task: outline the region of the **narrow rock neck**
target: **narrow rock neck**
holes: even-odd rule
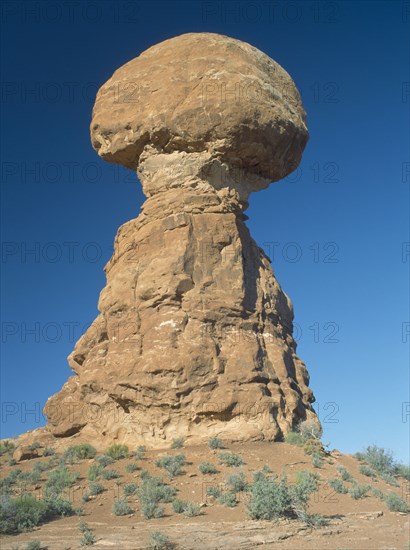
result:
[[[259,178],[257,183],[254,178],[242,170],[234,170],[213,155],[209,151],[188,153],[183,151],[166,154],[157,151],[152,148],[147,148],[141,156],[138,171],[138,176],[146,196],[150,198],[171,190],[180,190],[190,194],[204,195],[202,194],[216,195],[225,202],[231,201],[235,210],[239,209],[242,213],[248,206],[248,199],[251,191],[256,189],[256,184],[260,188],[266,187],[268,182]]]

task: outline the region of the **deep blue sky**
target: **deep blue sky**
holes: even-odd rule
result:
[[[110,256],[116,231],[123,222],[137,216],[144,198],[135,174],[101,161],[90,145],[89,125],[95,92],[117,68],[157,42],[187,32],[208,31],[226,34],[253,44],[281,64],[294,79],[303,97],[311,137],[298,173],[251,197],[248,224],[256,241],[272,256],[276,276],[294,303],[299,354],[307,364],[327,442],[345,452],[354,452],[373,442],[393,450],[401,461],[408,457],[409,400],[408,355],[410,335],[406,336],[409,320],[408,274],[410,258],[402,253],[409,239],[409,58],[409,2],[212,1],[86,2],[2,2],[2,13],[2,236],[2,437],[8,437],[44,424],[44,419],[27,411],[41,409],[48,397],[60,389],[70,372],[66,359],[84,326],[96,317],[98,295],[105,283],[103,267]]]

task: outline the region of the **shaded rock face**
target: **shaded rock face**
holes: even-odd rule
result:
[[[183,35],[153,47],[119,69],[98,93],[91,125],[92,144],[104,159],[136,169],[147,199],[138,218],[123,225],[116,236],[113,257],[105,268],[108,283],[101,293],[98,306],[101,313],[78,342],[68,361],[75,374],[45,406],[49,431],[56,437],[73,436],[103,444],[112,440],[160,448],[179,435],[194,444],[215,435],[235,440],[279,439],[302,419],[315,417],[307,369],[295,353],[296,345],[292,335],[293,307],[273,275],[269,259],[250,237],[244,213],[249,195],[296,168],[308,137],[303,108],[297,91],[289,75],[266,55],[245,43],[219,35],[204,33]],[[223,102],[219,96],[202,104],[197,96],[204,93],[204,77],[213,79],[213,91],[233,82],[260,87],[260,101]],[[128,89],[140,82],[137,102],[115,101],[119,88]]]

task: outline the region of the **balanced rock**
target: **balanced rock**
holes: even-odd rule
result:
[[[302,101],[292,79],[279,65],[257,49],[241,41],[211,33],[191,33],[158,43],[116,71],[98,92],[91,124],[92,145],[103,159],[136,170],[147,199],[138,218],[123,225],[116,236],[113,256],[105,268],[108,283],[99,296],[99,316],[78,342],[68,360],[74,372],[60,392],[48,400],[44,410],[49,420],[47,428],[55,437],[73,436],[103,446],[113,440],[160,448],[179,435],[191,443],[200,443],[215,435],[232,440],[280,439],[305,418],[317,420],[311,404],[314,400],[305,364],[298,358],[292,332],[293,311],[291,303],[274,277],[269,259],[251,238],[244,213],[250,193],[264,188],[296,169],[308,138]]]

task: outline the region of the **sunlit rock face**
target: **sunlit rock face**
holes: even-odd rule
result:
[[[117,70],[97,94],[91,125],[92,145],[102,158],[137,171],[146,199],[139,217],[121,226],[116,237],[113,256],[105,268],[107,283],[99,298],[99,316],[77,343],[68,361],[75,374],[45,405],[49,431],[57,437],[71,436],[103,445],[113,440],[161,448],[177,436],[185,436],[188,442],[197,443],[216,435],[234,440],[279,439],[302,419],[316,417],[310,403],[314,401],[305,364],[298,358],[292,333],[293,305],[275,279],[269,259],[251,238],[244,213],[249,195],[286,176],[298,166],[308,135],[300,96],[288,73],[261,51],[241,41],[211,33],[189,33],[155,45]]]

